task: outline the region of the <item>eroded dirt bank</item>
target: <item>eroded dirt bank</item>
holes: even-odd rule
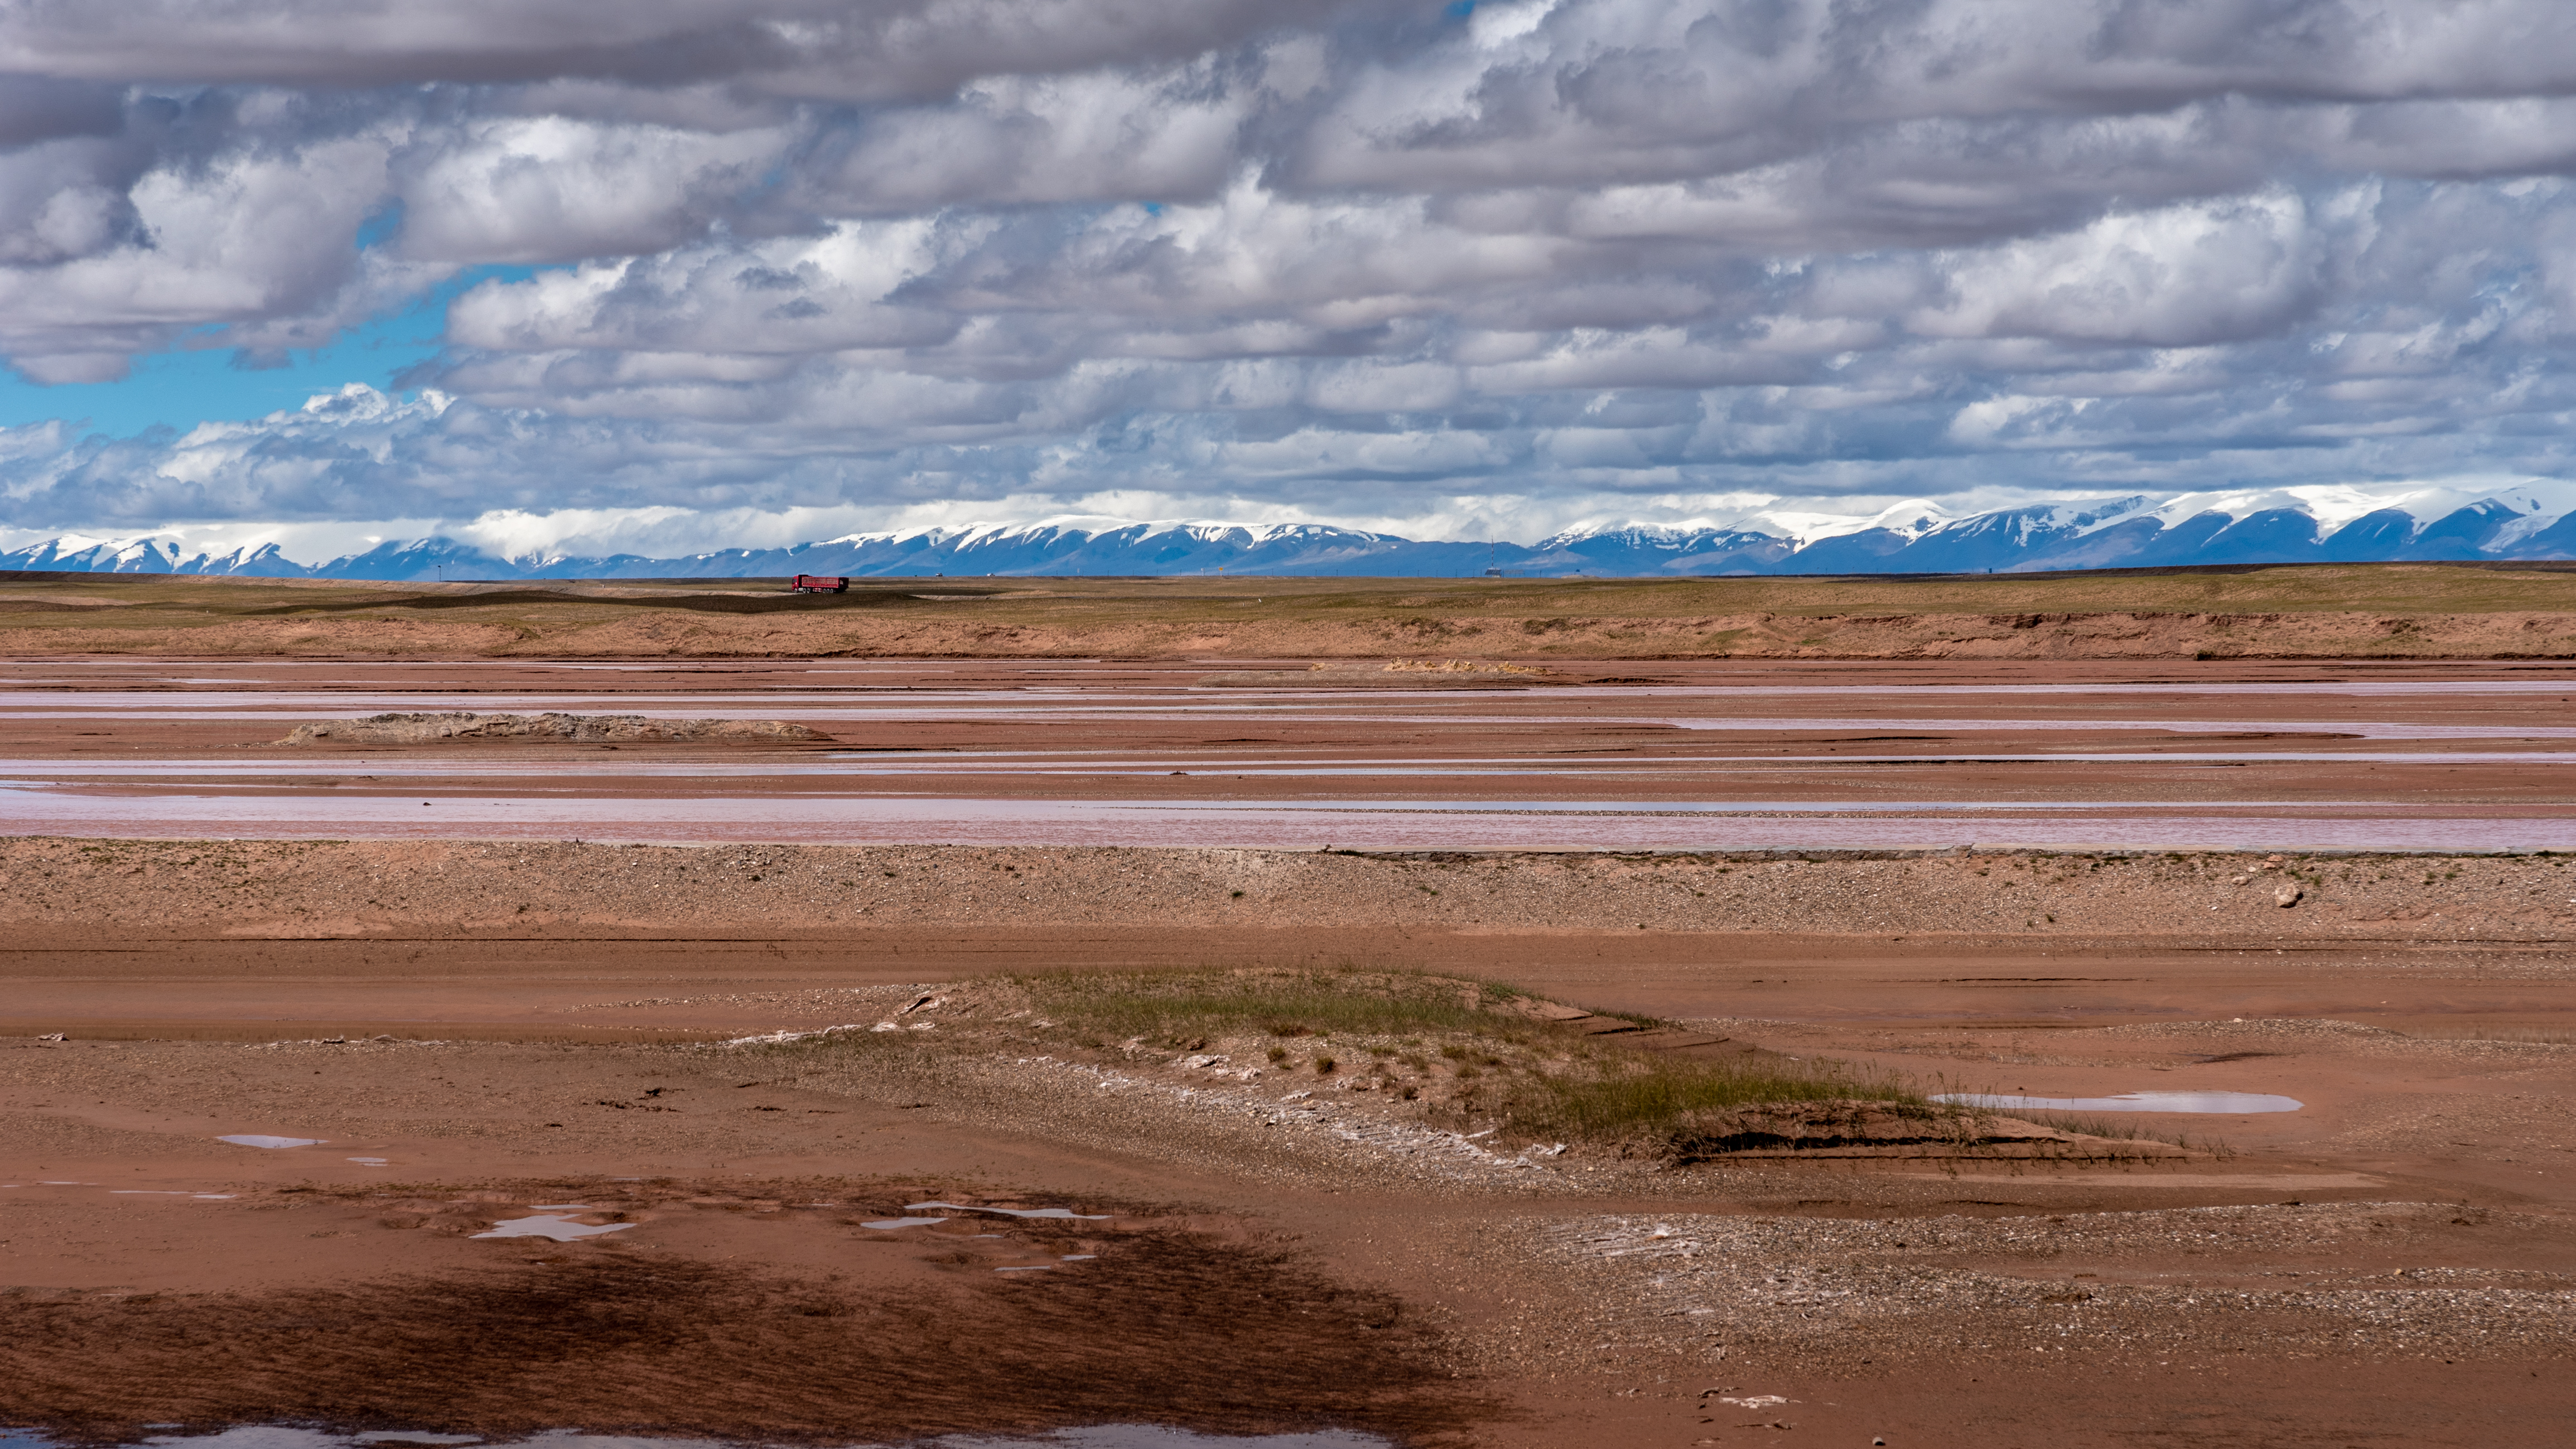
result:
[[[1102,927],[1188,931],[1625,932],[2099,935],[2547,941],[2576,930],[2576,879],[2566,857],[1962,853],[1872,858],[1828,855],[1371,854],[1241,849],[709,846],[421,841],[133,841],[23,837],[0,840],[0,921],[27,940],[83,931],[214,931],[231,938],[532,935],[552,931],[855,940],[874,932]]]

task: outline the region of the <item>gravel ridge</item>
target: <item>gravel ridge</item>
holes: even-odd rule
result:
[[[1108,925],[1224,929],[1367,927],[1468,933],[1631,930],[1875,934],[1914,938],[1941,933],[2237,939],[2576,940],[2576,877],[2564,856],[2307,856],[1954,853],[1910,857],[1782,859],[1720,855],[1472,854],[1377,855],[1335,851],[1089,847],[609,845],[578,842],[112,840],[0,837],[0,921],[26,926],[215,922],[240,935],[472,934],[502,928],[756,928],[760,934],[920,926],[1035,928]],[[2278,880],[2301,883],[2304,898],[2290,910],[2273,903]]]

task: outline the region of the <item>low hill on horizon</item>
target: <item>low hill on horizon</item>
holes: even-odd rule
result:
[[[1617,579],[1244,578],[858,579],[845,594],[790,595],[774,577],[414,583],[133,574],[0,574],[0,655],[379,658],[1095,658],[1193,660],[1220,686],[1252,660],[1568,661],[1569,680],[1606,676],[1579,661],[1703,658],[1849,660],[2533,660],[2514,669],[2550,675],[2576,656],[2576,573],[2560,562],[2338,564],[2035,574]],[[1407,685],[1443,682],[1417,671]]]

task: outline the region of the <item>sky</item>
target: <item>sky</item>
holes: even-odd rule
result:
[[[675,553],[883,528],[1076,516],[1332,522],[1428,538],[1531,539],[1578,524],[1752,522],[2255,488],[2388,492],[2568,479],[2576,379],[2576,6],[2553,0],[657,0],[0,0],[0,541],[163,532],[214,547],[276,539],[299,557],[434,531],[530,549]]]

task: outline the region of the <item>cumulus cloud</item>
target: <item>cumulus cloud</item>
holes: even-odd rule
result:
[[[637,0],[633,3],[164,0],[115,7],[29,0],[0,9],[0,354],[34,382],[104,381],[163,348],[309,348],[474,268],[513,267],[454,296],[442,349],[393,395],[336,392],[301,411],[122,441],[27,428],[0,437],[0,525],[81,527],[228,520],[591,518],[581,529],[762,533],[785,519],[945,520],[1115,509],[1327,518],[1438,533],[1825,505],[1839,517],[1925,496],[1952,508],[2130,488],[2346,486],[2465,473],[2560,473],[2576,303],[2576,11],[2538,0],[1520,0],[1359,5],[1331,0]]]

